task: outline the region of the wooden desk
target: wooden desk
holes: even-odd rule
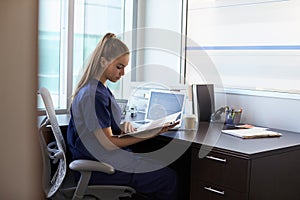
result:
[[[194,200],[198,199],[211,200],[270,200],[300,200],[300,133],[280,131],[283,135],[277,138],[242,139],[225,134],[221,134],[218,128],[209,129],[209,123],[204,123],[199,126],[199,131],[171,131],[141,144],[143,150],[148,146],[153,148],[153,143],[158,145],[159,147],[169,143],[171,141],[175,141],[177,145],[189,146],[184,154],[173,165],[180,175],[180,199],[184,200],[189,199]],[[69,119],[67,115],[58,117],[59,121],[65,132]],[[199,150],[204,157],[199,158]]]
[[[199,130],[192,136],[187,132],[182,131],[177,133],[171,132],[164,134],[165,137],[175,138],[182,141],[190,141],[192,137],[191,149],[190,188],[190,199],[195,199],[215,200],[219,199],[234,200],[300,200],[300,192],[299,188],[300,182],[300,133],[278,131],[283,134],[281,137],[277,138],[242,139],[224,134],[219,134],[221,132],[212,130],[208,131],[208,124],[200,124]],[[206,156],[199,158],[199,151]],[[206,141],[209,134],[209,142]]]

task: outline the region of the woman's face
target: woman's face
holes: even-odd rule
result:
[[[128,64],[129,60],[129,54],[126,54],[116,59],[111,63],[109,64],[107,68],[104,72],[102,76],[102,77],[104,80],[108,80],[112,82],[115,82],[119,80],[125,73],[125,68]]]

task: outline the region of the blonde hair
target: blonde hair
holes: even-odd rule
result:
[[[105,58],[108,62],[110,62],[126,54],[129,54],[129,50],[127,46],[112,33],[107,33],[97,45],[93,52],[92,53],[88,62],[85,67],[85,69],[81,78],[76,87],[72,96],[72,100],[78,94],[79,90],[83,87],[93,78],[98,77],[103,73],[104,69],[101,65],[101,58]]]

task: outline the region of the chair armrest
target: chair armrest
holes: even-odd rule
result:
[[[115,172],[114,168],[110,165],[109,164],[97,161],[87,160],[73,160],[69,165],[70,169],[77,171],[84,172],[89,172],[94,171],[103,172],[108,174],[112,174]]]

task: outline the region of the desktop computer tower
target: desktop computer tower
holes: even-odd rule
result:
[[[210,121],[212,113],[216,112],[215,111],[214,89],[214,84],[193,84],[192,87],[192,104],[193,112],[196,116],[199,122],[207,121],[208,122]]]

